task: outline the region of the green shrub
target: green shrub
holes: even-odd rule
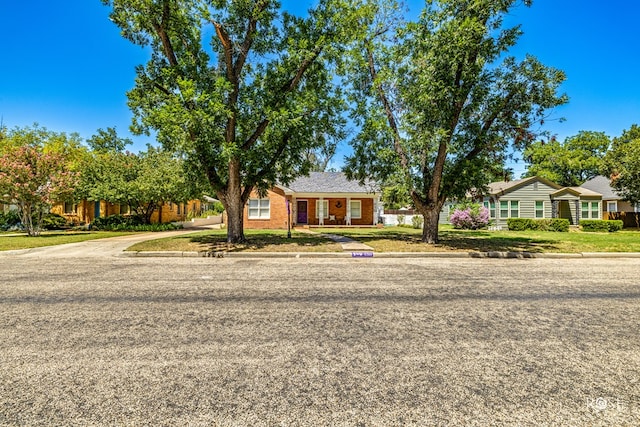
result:
[[[541,219],[519,218],[508,218],[507,223],[508,229],[512,231],[523,231],[528,230],[541,231],[568,232],[570,224],[568,219],[562,219],[558,218],[552,219]]]
[[[123,231],[146,232],[155,232],[177,230],[183,228],[181,224],[166,223],[164,224],[143,224],[135,225],[121,224],[112,226],[102,230],[109,231]]]
[[[549,221],[547,231],[562,232],[567,232],[569,231],[570,223],[568,219],[554,218],[556,219],[544,220],[536,220],[539,221]]]
[[[5,213],[0,212],[0,231],[5,231],[20,225],[20,217],[17,211],[9,211]]]
[[[581,220],[580,225],[583,231],[588,232],[615,232],[621,230],[623,227],[623,221],[619,220]]]
[[[92,222],[91,227],[96,230],[109,231],[133,231],[146,232],[169,231],[183,228],[182,225],[170,223],[166,224],[144,224],[142,216],[134,215],[109,215],[111,216],[97,218]]]
[[[405,224],[405,215],[397,215],[397,221],[399,226],[401,226]]]
[[[115,231],[117,227],[119,231],[128,227],[133,227],[143,225],[144,221],[142,217],[137,215],[122,215],[117,214],[104,217],[95,218],[91,224],[91,228],[98,230]]]
[[[66,219],[62,216],[57,214],[52,213],[48,213],[43,216],[42,221],[42,229],[47,230],[58,230],[64,228],[67,223]]]
[[[422,215],[413,215],[412,220],[412,225],[414,229],[420,229],[423,227],[423,223],[424,221]]]
[[[533,230],[537,230],[538,228],[533,219],[525,218],[507,218],[507,226],[510,231],[518,231]]]

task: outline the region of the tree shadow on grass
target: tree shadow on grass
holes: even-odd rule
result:
[[[314,252],[321,251],[331,252],[343,250],[341,246],[319,235],[293,234],[290,239],[285,234],[267,233],[255,234],[246,235],[247,241],[243,243],[235,244],[227,243],[226,239],[226,235],[212,235],[194,236],[190,237],[190,241],[204,246],[208,252],[235,252],[250,251],[283,252],[306,251]]]
[[[435,245],[427,245],[421,241],[421,234],[418,230],[414,231],[394,230],[372,230],[371,233],[345,234],[350,237],[374,247],[387,247],[391,252],[395,246],[396,250],[421,252],[428,251],[467,251],[490,252],[531,252],[535,253],[560,251],[557,240],[534,237],[511,236],[502,235],[498,232],[480,231],[443,230],[439,231],[439,243]]]

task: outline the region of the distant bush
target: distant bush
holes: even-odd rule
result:
[[[143,216],[135,215],[109,215],[111,216],[95,218],[91,225],[92,229],[104,231],[127,231],[146,232],[169,231],[183,228],[182,225],[170,223],[162,224],[144,224]]]
[[[552,219],[541,219],[519,218],[509,218],[507,221],[507,226],[510,231],[524,231],[528,230],[541,231],[568,232],[570,224],[568,219],[562,219],[558,218]]]
[[[63,216],[56,214],[52,213],[48,213],[43,216],[42,225],[42,229],[47,230],[58,230],[64,228],[67,224],[67,220]]]
[[[415,229],[420,229],[424,226],[423,225],[424,220],[422,215],[417,215],[417,214],[412,216],[412,227]]]
[[[590,232],[615,232],[621,230],[623,227],[623,221],[619,220],[581,220],[580,225],[583,231]]]
[[[0,231],[6,231],[12,228],[20,226],[20,218],[18,212],[14,211],[9,211],[5,213],[0,213]]]
[[[405,215],[397,215],[397,222],[399,226],[401,226],[405,224]]]
[[[115,225],[105,228],[99,229],[105,231],[123,231],[146,232],[151,232],[168,231],[180,229],[184,227],[180,224],[168,223],[162,224],[145,224],[133,225],[123,224]]]
[[[489,210],[483,206],[476,204],[467,203],[455,206],[449,218],[449,222],[457,229],[470,229],[474,230],[487,227],[490,221],[489,216]]]
[[[142,217],[137,215],[124,215],[117,214],[104,217],[95,218],[91,224],[91,229],[110,231],[115,231],[116,228],[122,229],[143,225],[144,221]]]

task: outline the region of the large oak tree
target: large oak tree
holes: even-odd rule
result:
[[[360,132],[352,142],[354,153],[347,165],[352,174],[360,178],[372,173],[381,180],[400,172],[417,211],[425,217],[422,240],[432,244],[438,242],[438,216],[446,199],[465,198],[470,189],[486,187],[493,170],[501,165],[513,146],[522,148],[534,140],[534,132],[551,108],[566,102],[566,97],[556,93],[565,76],[561,71],[544,66],[533,55],[520,60],[506,54],[521,34],[520,27],[504,28],[503,17],[520,2],[513,0],[428,0],[418,22],[403,23],[394,11],[398,8],[393,0],[367,2],[369,8],[376,10],[376,18],[367,22],[367,30],[354,50],[349,70],[353,84],[354,118],[360,126]]]
[[[355,17],[359,12],[346,0],[320,0],[306,17],[295,16],[280,10],[279,2],[272,0],[101,0],[112,8],[111,19],[121,28],[123,36],[135,43],[151,48],[151,58],[146,65],[137,67],[136,86],[128,93],[129,103],[135,115],[134,131],[141,132],[155,131],[158,139],[166,148],[181,152],[194,170],[204,175],[228,213],[228,242],[244,241],[243,208],[253,190],[265,190],[277,182],[286,183],[309,168],[308,153],[322,144],[315,136],[337,134],[341,124],[340,113],[343,107],[330,67],[331,58],[338,55],[337,45],[348,39],[356,24]]]

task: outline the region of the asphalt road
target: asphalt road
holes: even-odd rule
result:
[[[0,256],[0,425],[71,425],[314,426],[487,425],[640,426],[640,261],[627,259],[519,260],[467,259],[296,259],[132,258],[109,257],[75,258]]]

